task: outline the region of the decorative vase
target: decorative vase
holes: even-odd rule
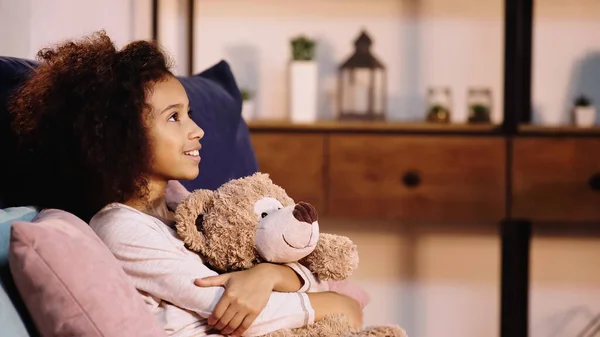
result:
[[[312,61],[292,61],[290,64],[289,81],[290,117],[293,122],[308,123],[316,121],[317,117],[317,62]]]
[[[580,95],[575,99],[574,106],[572,113],[572,116],[574,124],[581,127],[589,127],[594,125],[596,121],[596,110],[590,99],[584,95]]]
[[[256,118],[255,113],[255,102],[252,100],[244,100],[242,103],[242,118],[246,121],[250,121],[255,119]]]
[[[574,110],[574,114],[575,120],[576,125],[582,127],[589,127],[594,125],[596,120],[596,110],[594,106],[576,106]]]

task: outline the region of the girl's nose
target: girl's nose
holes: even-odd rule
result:
[[[193,124],[192,130],[189,135],[189,138],[192,139],[202,139],[204,135],[204,131],[194,122],[192,122]]]

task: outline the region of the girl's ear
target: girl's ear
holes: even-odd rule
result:
[[[202,228],[201,223],[203,216],[213,205],[214,191],[202,189],[194,191],[186,198],[181,201],[178,205],[175,212],[176,226],[177,233],[189,249],[198,253],[205,254],[206,244],[205,234],[201,231]]]

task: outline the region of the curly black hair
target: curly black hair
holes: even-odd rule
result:
[[[152,84],[172,76],[170,62],[166,55],[155,43],[147,41],[135,41],[118,50],[103,30],[80,39],[64,42],[53,47],[40,50],[36,56],[40,64],[11,99],[12,126],[16,135],[28,177],[24,177],[35,190],[29,191],[28,203],[43,208],[58,208],[71,212],[87,221],[101,208],[111,202],[122,202],[135,195],[147,193],[145,175],[152,159],[151,143],[149,139],[147,118],[150,107],[145,103]]]

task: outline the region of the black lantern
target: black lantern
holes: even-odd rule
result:
[[[386,93],[387,81],[385,67],[371,52],[372,40],[364,30],[360,35],[355,41],[355,52],[344,63],[339,66],[338,91],[338,98],[339,120],[385,120]]]

